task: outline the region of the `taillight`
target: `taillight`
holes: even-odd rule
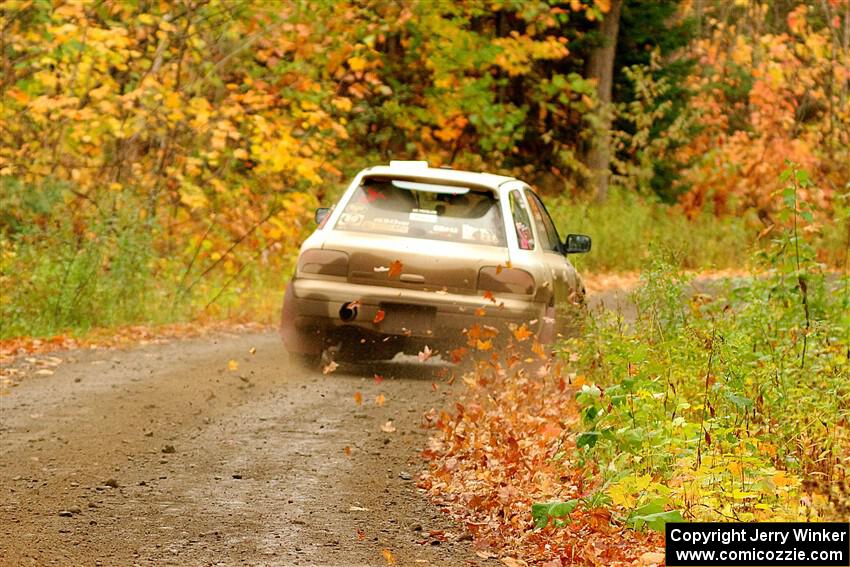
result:
[[[312,249],[304,252],[299,258],[298,267],[299,272],[306,274],[315,274],[339,276],[347,276],[349,259],[348,255],[344,252],[333,250]]]
[[[530,295],[534,293],[534,287],[535,283],[532,275],[528,272],[524,270],[516,268],[492,267],[485,267],[480,269],[478,280],[478,289],[484,291],[503,292]]]

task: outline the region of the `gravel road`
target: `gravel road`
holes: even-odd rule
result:
[[[415,485],[423,464],[419,452],[427,442],[423,413],[452,402],[451,386],[436,376],[439,365],[394,364],[358,369],[341,367],[328,376],[290,366],[277,334],[269,332],[185,340],[124,350],[77,350],[58,354],[63,360],[51,376],[31,375],[0,400],[0,565],[387,565],[386,552],[400,565],[473,565],[486,563],[473,553],[468,535],[427,502]],[[379,393],[386,397],[381,407],[374,400]],[[379,372],[385,379],[377,384],[372,373]],[[362,394],[362,406],[355,402],[356,391]]]

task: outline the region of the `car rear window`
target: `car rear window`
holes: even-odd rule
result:
[[[496,246],[505,246],[504,226],[498,202],[490,192],[476,190],[466,187],[444,186],[398,180],[367,180],[357,189],[341,214],[335,228],[343,230]]]

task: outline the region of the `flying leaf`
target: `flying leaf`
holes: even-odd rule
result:
[[[381,309],[379,309],[376,314],[373,320],[373,324],[378,324],[385,319],[385,311]]]
[[[486,310],[482,307],[480,307],[475,310],[475,316],[482,317],[486,315]]]
[[[492,349],[492,341],[488,339],[484,341],[480,340],[477,341],[476,346],[477,350],[487,351]]]
[[[388,270],[388,278],[393,278],[399,276],[402,272],[403,266],[402,262],[398,260],[393,260],[395,261],[391,262]]]
[[[464,347],[458,347],[460,348],[453,349],[450,353],[451,361],[455,364],[459,364],[468,353],[468,349]]]
[[[382,550],[382,554],[388,566],[389,565],[396,565],[396,561],[393,554],[389,549],[385,548],[383,549]]]
[[[525,324],[523,324],[512,332],[517,341],[521,342],[526,340],[533,335],[533,332],[529,330]]]
[[[376,384],[380,384],[383,380],[384,379],[381,375],[377,374],[374,374],[374,377],[373,377]]]
[[[362,403],[362,394],[360,391],[356,391],[354,395],[354,400],[355,402],[359,407]]]
[[[393,424],[392,420],[388,420],[386,423],[381,426],[380,430],[387,433],[391,433],[396,432],[396,428]]]
[[[345,446],[343,449],[343,451],[346,456],[350,456],[351,454],[351,449],[349,446]]]
[[[231,359],[228,363],[228,370],[233,371],[237,371],[239,367],[239,365],[238,361]]]
[[[483,297],[488,300],[495,304],[496,300],[492,291],[488,290],[484,292]]]
[[[249,350],[249,354],[253,355],[256,354],[257,350],[256,347],[251,347]]]
[[[326,375],[332,373],[337,369],[339,365],[334,361],[330,361],[328,364],[323,367],[322,372]]]
[[[385,394],[378,394],[375,398],[375,404],[378,406],[383,406],[385,403],[386,399],[384,395]]]
[[[418,352],[418,357],[420,362],[424,362],[428,360],[433,354],[433,350],[427,345],[425,345],[422,351]]]

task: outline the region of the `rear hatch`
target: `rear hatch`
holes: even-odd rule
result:
[[[354,283],[466,294],[476,293],[478,272],[481,267],[504,265],[508,260],[503,221],[498,202],[492,192],[467,187],[389,179],[367,178],[354,193],[324,243],[324,248],[344,251],[349,254],[348,282]]]

